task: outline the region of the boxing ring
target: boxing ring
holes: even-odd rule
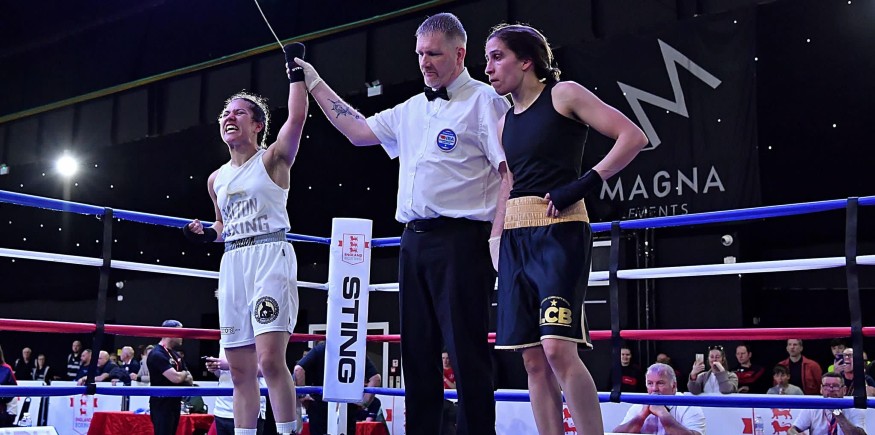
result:
[[[858,207],[875,205],[875,196],[866,197],[642,219],[592,224],[593,232],[611,234],[609,271],[591,271],[590,284],[608,284],[610,296],[611,330],[590,331],[593,341],[610,341],[615,374],[612,391],[598,394],[604,411],[618,404],[650,404],[700,406],[711,408],[746,408],[745,412],[755,416],[774,411],[775,420],[783,417],[774,410],[817,408],[823,409],[875,407],[875,399],[865,397],[865,388],[857,386],[854,397],[836,398],[752,395],[653,396],[639,393],[619,393],[619,353],[621,340],[739,340],[824,339],[850,336],[854,349],[855,382],[863,383],[863,337],[875,337],[875,327],[863,327],[858,280],[858,267],[875,265],[875,256],[857,253]],[[772,273],[844,267],[846,271],[851,325],[847,327],[637,330],[619,328],[619,281],[738,274]],[[621,233],[625,230],[701,225],[816,213],[846,209],[845,236],[845,256],[635,269],[619,269],[619,250]],[[218,272],[114,260],[112,256],[112,223],[114,219],[178,228],[189,223],[188,219],[96,206],[0,190],[0,202],[63,212],[99,216],[103,225],[103,256],[97,258],[0,248],[0,257],[62,263],[101,268],[96,323],[82,323],[0,318],[0,330],[48,333],[86,333],[94,335],[94,349],[100,349],[105,334],[139,337],[161,337],[170,335],[188,339],[215,340],[219,338],[219,330],[105,324],[106,300],[110,269],[115,269],[214,279],[218,279]],[[41,397],[96,395],[101,396],[231,396],[232,388],[204,387],[146,387],[99,385],[91,382],[95,373],[90,372],[86,386],[0,386],[0,396]],[[499,407],[522,403],[523,408],[514,408],[516,414],[528,412],[529,393],[522,391],[497,391],[495,397]],[[298,234],[287,234],[288,241],[329,244],[332,239]],[[366,392],[389,397],[404,396],[403,388],[366,388]],[[373,248],[399,246],[400,237],[374,238],[370,241]],[[368,335],[367,341],[398,343],[399,335]],[[325,335],[293,334],[290,340],[296,342],[324,339]],[[397,283],[368,285],[369,291],[397,291]],[[298,286],[326,290],[329,284],[299,281]],[[499,433],[510,433],[512,424],[498,419]],[[321,392],[322,387],[298,387],[298,394]],[[783,421],[774,428],[766,427],[766,434],[780,432]],[[615,422],[605,417],[606,430],[610,430]],[[743,433],[748,433],[750,418],[745,418]],[[455,390],[446,392],[447,398],[456,399]]]

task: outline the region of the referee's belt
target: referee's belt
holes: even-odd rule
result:
[[[225,242],[225,252],[226,252],[243,247],[275,242],[286,242],[285,232],[281,230],[272,233],[264,234]]]
[[[404,228],[419,233],[432,231],[441,228],[452,226],[456,226],[464,224],[487,225],[491,225],[489,222],[473,220],[464,218],[453,218],[440,216],[434,218],[413,220],[406,223]]]
[[[512,229],[516,228],[545,226],[562,222],[589,222],[588,214],[583,200],[578,201],[560,212],[557,217],[551,217],[546,215],[547,208],[549,201],[543,198],[534,196],[527,196],[517,198],[509,199],[506,204],[506,210],[504,224],[504,229]]]

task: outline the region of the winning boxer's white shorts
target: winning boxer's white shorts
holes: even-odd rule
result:
[[[237,248],[225,252],[221,261],[218,294],[221,343],[225,348],[241,347],[254,344],[256,335],[276,331],[293,332],[299,308],[296,274],[297,264],[295,253],[291,244],[286,242],[272,242]]]

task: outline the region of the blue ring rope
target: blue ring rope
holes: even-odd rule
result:
[[[619,224],[622,229],[662,228],[676,226],[708,224],[806,214],[842,209],[848,204],[846,199],[794,204],[780,205],[690,214],[686,215],[657,217],[623,221]],[[0,202],[47,209],[51,210],[91,215],[99,215],[103,213],[104,207],[0,190]],[[115,217],[134,222],[174,227],[181,227],[191,220],[180,218],[119,209],[114,209]],[[329,244],[331,238],[289,233],[286,239],[293,241]],[[372,246],[377,247],[396,246],[400,244],[400,237],[372,238]],[[610,230],[610,222],[592,223],[593,232],[606,232]],[[859,198],[859,206],[875,206],[875,196]]]
[[[770,408],[819,409],[854,408],[854,397],[836,398],[828,398],[809,396],[767,395],[745,394],[715,395],[651,395],[643,393],[621,393],[620,402],[638,404],[672,405],[739,408],[745,407]],[[140,396],[163,397],[207,396],[227,396],[232,394],[234,388],[228,387],[149,387],[103,386],[97,385],[96,394],[111,396]],[[1,386],[0,395],[17,397],[38,396],[42,397],[80,395],[86,392],[86,386],[55,387],[49,386]],[[495,396],[496,401],[511,402],[530,402],[530,396],[528,391],[496,391]],[[365,388],[363,392],[391,396],[404,396],[406,390],[390,388]],[[296,394],[313,394],[322,392],[322,387],[296,387]],[[610,402],[610,392],[599,392],[598,397],[600,402],[605,403]],[[457,391],[447,390],[444,396],[450,399],[457,399]],[[875,407],[875,398],[871,397],[866,399],[868,407]],[[261,394],[266,395],[269,389],[261,388]]]

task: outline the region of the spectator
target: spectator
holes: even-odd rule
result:
[[[706,423],[702,408],[695,406],[673,406],[636,404],[630,407],[622,423],[612,431],[618,433],[663,434],[684,435],[704,435]],[[655,395],[680,395],[677,391],[677,380],[672,367],[662,363],[655,363],[649,367],[646,373],[645,381],[648,394]]]
[[[155,374],[150,380],[150,386],[191,386],[193,382],[191,374],[176,353],[174,349],[182,345],[182,338],[176,337],[163,337],[149,354],[147,360],[148,371]],[[150,418],[153,424],[155,435],[174,435],[177,431],[180,414],[181,395],[176,397],[153,397],[149,398],[150,410]],[[167,328],[182,328],[182,323],[176,320],[165,320],[161,326]]]
[[[802,339],[788,339],[786,349],[789,357],[777,364],[787,367],[790,374],[790,383],[801,387],[804,393],[808,395],[816,395],[820,390],[820,384],[822,371],[818,363],[803,356],[802,352],[804,348]]]
[[[124,346],[121,351],[119,367],[125,372],[125,376],[121,377],[125,385],[130,385],[132,380],[136,380],[136,376],[140,370],[140,363],[134,357],[134,349],[129,346]]]
[[[442,354],[443,380],[444,385],[444,389],[456,389],[455,375],[450,363],[449,353],[445,350]]]
[[[213,413],[215,417],[213,425],[216,429],[216,435],[234,435],[233,396],[217,396],[215,402]],[[218,378],[218,387],[233,387],[230,368],[226,359],[224,348],[220,346],[219,354],[217,358],[208,357],[205,364],[207,369]],[[265,427],[266,399],[264,396],[260,396],[260,409],[257,421],[257,435],[263,435]],[[261,388],[267,388],[267,385],[259,369],[259,384]]]
[[[793,429],[797,432],[807,431],[811,434],[865,435],[864,424],[865,417],[862,410],[851,408],[845,409],[803,409],[799,411],[793,423]],[[840,374],[833,372],[828,372],[822,375],[822,381],[818,382],[823,398],[841,398],[847,393]]]
[[[728,394],[737,392],[738,384],[738,378],[736,374],[727,370],[727,363],[723,347],[718,345],[709,347],[708,360],[709,368],[706,370],[704,361],[698,359],[694,362],[692,371],[687,385],[689,390],[693,394],[699,394],[703,393],[712,394]]]
[[[0,385],[4,386],[17,385],[17,383],[13,368],[6,363],[3,352],[2,347],[0,347]],[[15,416],[12,414],[8,413],[7,406],[15,397],[0,397],[0,427],[12,427]]]
[[[854,354],[853,348],[847,348],[843,350],[842,357],[843,357],[842,361],[835,364],[835,373],[841,374],[846,388],[846,394],[851,397],[854,393],[853,353]],[[866,396],[875,396],[875,380],[870,376],[864,373],[864,383],[866,387]]]
[[[125,375],[121,368],[110,360],[110,354],[106,351],[100,351],[98,357],[97,365],[94,380],[96,382],[105,382],[122,379]],[[88,350],[88,363],[83,358],[80,374],[85,370],[86,375],[80,377],[77,381],[77,385],[85,385],[87,378],[87,372],[90,361],[91,352]],[[85,356],[85,351],[83,351],[83,357]]]
[[[66,380],[76,380],[78,379],[77,375],[80,369],[81,347],[81,342],[78,340],[74,340],[71,347],[71,353],[67,355],[66,366]]]
[[[774,386],[767,391],[767,394],[769,394],[803,395],[804,393],[799,387],[789,383],[790,376],[786,367],[778,365],[773,370],[773,374]]]
[[[131,379],[140,383],[141,385],[150,383],[150,379],[148,367],[147,363],[147,359],[148,355],[154,347],[154,345],[149,345],[142,349],[141,354],[140,367],[139,371],[135,374],[131,373]]]
[[[752,355],[750,348],[747,344],[742,344],[737,346],[735,355],[739,365],[732,371],[738,376],[738,393],[752,393],[763,394],[770,387],[770,383],[764,367],[755,364],[751,361]]]
[[[632,352],[629,346],[623,345],[620,350],[621,376],[621,392],[646,392],[644,374],[640,367],[636,364],[632,364]],[[613,380],[613,366],[610,371],[608,384],[612,386]]]
[[[80,362],[78,371],[74,378],[77,382],[83,378],[87,377],[88,369],[91,359],[91,355],[92,353],[91,349],[85,349],[80,352]]]
[[[444,398],[441,427],[440,435],[456,435],[457,408],[456,403],[448,399]],[[442,355],[443,375],[444,389],[456,389],[455,374],[451,365],[451,360],[447,351],[443,351]]]
[[[831,372],[835,371],[835,365],[840,363],[843,359],[843,352],[847,347],[845,339],[841,338],[835,338],[830,341],[831,356],[832,354],[833,358],[826,364],[827,366],[826,372]]]
[[[670,366],[674,368],[676,379],[682,378],[681,373],[678,369],[673,366],[671,357],[665,353],[659,353],[656,358],[655,362],[665,364]]]
[[[15,360],[14,369],[16,380],[32,380],[32,374],[35,363],[32,358],[32,350],[28,347],[22,348],[22,357]]]
[[[297,386],[322,386],[325,360],[325,342],[320,342],[303,358],[297,364],[294,369],[294,378]],[[328,403],[323,401],[321,394],[309,394],[300,399],[302,404],[307,410],[309,418],[309,427],[311,435],[325,435],[327,431]],[[349,405],[347,412],[347,427],[351,428],[349,433],[354,433],[357,414],[361,408],[368,408],[375,396],[370,393],[364,393],[361,402]],[[365,365],[365,377],[367,383],[366,387],[379,387],[381,383],[381,376],[372,362],[366,356]]]
[[[35,366],[31,374],[31,378],[34,380],[39,380],[43,381],[48,385],[52,379],[50,366],[46,362],[46,358],[44,354],[39,354],[36,360]]]

